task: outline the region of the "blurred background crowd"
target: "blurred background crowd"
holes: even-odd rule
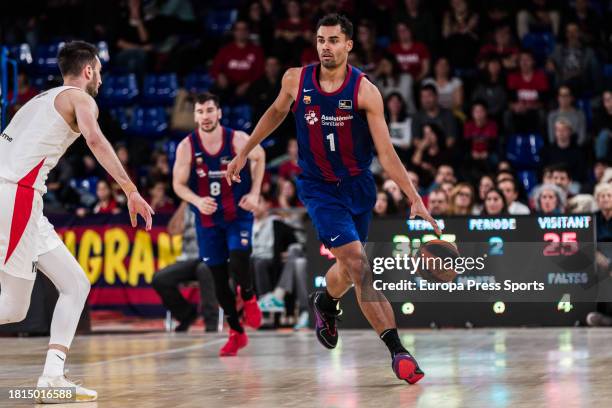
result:
[[[48,1],[26,0],[0,6],[0,41],[20,64],[15,110],[38,92],[58,83],[55,55],[63,40],[80,39],[98,44],[103,65],[103,82],[98,99],[101,125],[128,171],[147,196],[156,212],[173,214],[179,204],[170,187],[174,154],[178,141],[194,128],[192,94],[208,90],[221,95],[224,125],[249,132],[277,94],[285,68],[318,62],[314,39],[316,20],[331,11],[346,14],[355,25],[354,46],[348,62],[364,71],[382,93],[392,142],[433,216],[598,212],[598,239],[607,239],[612,210],[612,171],[609,167],[612,145],[612,0],[427,0],[327,0],[304,2],[293,0],[140,0],[116,1],[56,0]],[[299,238],[302,214],[294,180],[299,171],[292,115],[263,144],[268,157],[261,209],[257,210],[255,232],[282,236],[283,245],[267,244],[253,255],[262,259],[287,259],[289,246]],[[50,176],[45,203],[46,212],[86,214],[123,212],[125,203],[116,185],[106,176],[81,141],[73,146]],[[374,211],[376,216],[406,214],[409,205],[397,185],[385,175],[375,159],[372,168],[378,184],[378,198]],[[297,238],[288,237],[272,226],[278,221],[295,230]]]

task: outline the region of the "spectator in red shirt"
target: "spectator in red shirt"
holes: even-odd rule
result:
[[[297,62],[303,48],[312,43],[312,28],[308,20],[301,16],[300,3],[295,0],[289,0],[286,4],[286,10],[287,18],[279,21],[276,25],[275,34],[278,55],[285,61],[290,61]]]
[[[176,208],[171,198],[169,198],[167,194],[168,188],[168,183],[162,180],[155,180],[151,185],[149,189],[149,199],[148,201],[154,210],[156,214],[172,214],[175,212]]]
[[[118,206],[117,202],[113,196],[112,191],[110,185],[106,180],[103,179],[98,181],[96,191],[97,198],[98,200],[93,209],[93,214],[117,214],[121,211]]]
[[[12,117],[24,104],[37,95],[39,91],[31,85],[27,75],[23,72],[19,72],[18,76],[17,95],[17,100],[16,104],[11,106],[9,113]],[[13,91],[8,92],[8,100],[12,100],[13,96]]]
[[[262,49],[249,41],[249,28],[247,22],[239,20],[234,25],[233,31],[234,41],[220,49],[214,59],[211,71],[212,76],[215,78],[215,83],[221,92],[233,92],[240,97],[246,94],[252,82],[256,80],[262,76],[264,71],[264,57]]]
[[[544,114],[541,109],[545,104],[549,89],[549,85],[547,77],[543,70],[534,68],[534,59],[531,53],[525,50],[520,53],[519,60],[519,71],[508,75],[507,82],[507,86],[511,94],[510,110],[506,112],[504,120],[507,132],[509,133],[541,131],[545,126],[545,119]]]
[[[422,43],[413,41],[413,34],[411,28],[405,22],[398,22],[396,25],[396,31],[397,41],[391,44],[388,51],[394,54],[401,67],[403,72],[409,73],[415,81],[420,81],[426,76],[429,71],[430,65],[430,53],[426,46]]]
[[[493,42],[485,45],[481,47],[478,58],[479,68],[484,69],[487,60],[489,60],[494,57],[499,58],[502,62],[503,67],[507,70],[513,70],[517,67],[519,51],[519,48],[513,44],[511,30],[508,25],[501,25],[496,28],[494,33]]]
[[[281,164],[279,168],[279,176],[286,180],[294,180],[296,176],[301,173],[301,169],[298,164],[298,144],[296,138],[289,139],[287,150],[288,160]]]
[[[492,151],[492,143],[498,138],[498,131],[497,124],[488,118],[487,108],[484,101],[475,101],[472,106],[471,113],[471,119],[464,124],[464,138],[471,142],[471,159],[478,161],[483,161],[488,160]]]

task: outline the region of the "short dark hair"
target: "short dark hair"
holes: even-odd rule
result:
[[[512,178],[504,178],[497,183],[499,189],[499,186],[501,183],[508,182],[512,183],[513,187],[513,190],[518,193],[518,186],[516,181],[514,177]]]
[[[479,105],[483,107],[488,114],[488,103],[485,101],[487,100],[476,98],[478,99],[474,99],[472,103],[472,108]]]
[[[556,172],[560,172],[565,173],[571,180],[571,174],[569,168],[569,167],[566,163],[562,162],[563,163],[558,163],[550,166],[550,170],[551,174]]]
[[[341,29],[342,33],[344,33],[349,41],[353,36],[353,25],[349,19],[346,16],[335,13],[331,13],[324,16],[319,20],[316,27],[316,32],[322,26],[334,26],[339,25]]]
[[[61,74],[63,77],[72,75],[73,76],[78,76],[84,67],[88,64],[94,65],[98,52],[97,48],[92,44],[82,41],[72,41],[65,44],[58,52],[58,63]]]
[[[220,108],[220,100],[218,96],[212,93],[208,92],[204,92],[197,95],[196,95],[195,99],[195,103],[202,104],[204,104],[209,101],[213,101],[217,108]]]
[[[426,84],[421,86],[420,89],[421,92],[426,91],[430,91],[434,93],[436,95],[438,95],[438,91],[436,86],[430,83],[428,83]]]

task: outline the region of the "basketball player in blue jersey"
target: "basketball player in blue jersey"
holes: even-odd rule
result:
[[[381,164],[386,172],[401,188],[408,198],[411,208],[410,217],[420,216],[431,223],[436,233],[440,235],[440,230],[426,209],[393,147],[384,117],[383,101],[380,92],[359,70],[347,64],[348,55],[353,46],[351,22],[344,16],[332,14],[322,18],[317,25],[316,39],[320,64],[288,69],[282,80],[282,88],[276,100],[260,119],[249,140],[229,165],[226,174],[228,181],[242,182],[241,172],[251,151],[283,121],[291,108],[295,115],[299,149],[299,164],[303,171],[298,180],[298,192],[318,232],[319,238],[337,259],[326,275],[326,291],[318,291],[311,294],[311,304],[316,320],[316,334],[322,345],[330,349],[336,346],[338,338],[336,327],[339,299],[354,285],[362,312],[389,349],[392,359],[392,369],[398,378],[414,384],[424,376],[416,361],[402,345],[397,332],[393,311],[387,299],[370,285],[371,270],[363,247],[376,198],[375,183],[369,169],[375,146]]]
[[[173,172],[173,188],[178,196],[189,203],[196,216],[196,230],[201,258],[211,269],[219,302],[225,313],[230,329],[228,342],[220,349],[220,356],[235,356],[239,350],[247,345],[248,339],[237,313],[234,294],[229,284],[230,273],[241,287],[241,296],[244,302],[243,317],[246,325],[257,329],[261,324],[262,316],[253,291],[253,283],[249,260],[250,256],[253,216],[251,212],[258,204],[265,167],[265,151],[259,146],[251,146],[247,158],[250,162],[250,168],[241,170],[240,176],[244,183],[231,185],[225,180],[225,170],[237,151],[243,149],[250,137],[245,133],[220,126],[221,112],[218,96],[208,93],[197,95],[195,103],[195,121],[198,127],[178,144]]]

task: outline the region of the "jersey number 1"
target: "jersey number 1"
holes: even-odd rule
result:
[[[335,134],[331,133],[326,136],[326,137],[329,142],[330,146],[330,151],[336,151],[335,146],[335,142],[334,135]]]

